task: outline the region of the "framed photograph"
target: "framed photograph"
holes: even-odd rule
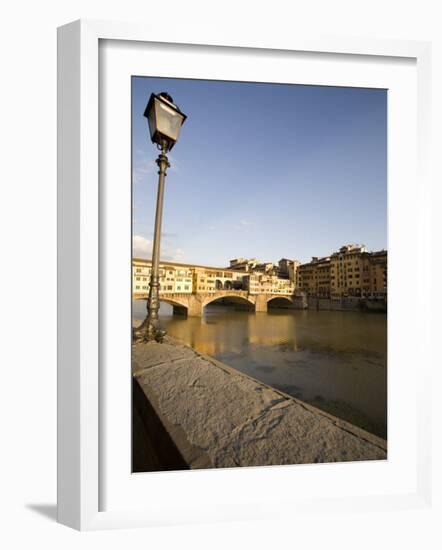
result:
[[[176,32],[164,37],[143,26],[80,20],[60,28],[58,68],[59,172],[58,521],[80,530],[271,517],[328,510],[365,510],[425,506],[430,499],[428,374],[431,365],[420,362],[420,343],[428,328],[419,311],[428,305],[422,278],[431,270],[430,257],[422,243],[432,242],[425,216],[431,200],[427,168],[429,109],[429,45],[425,43],[357,39],[296,37],[271,44],[226,36],[225,43],[211,44]],[[410,250],[414,250],[418,260],[410,263]]]

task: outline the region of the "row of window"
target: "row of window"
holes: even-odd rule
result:
[[[163,290],[172,291],[174,290],[173,285],[160,285],[160,291],[165,291]],[[191,290],[189,285],[184,285],[184,287],[180,286],[177,286],[175,290],[178,291],[184,290],[187,291]],[[144,286],[136,285],[135,288],[137,290],[145,289],[145,290],[149,289],[147,285]]]
[[[170,270],[160,269],[159,272],[160,275],[176,275],[180,276],[189,277],[193,274],[191,270]],[[135,273],[150,273],[151,269],[150,267],[136,267],[135,269]]]

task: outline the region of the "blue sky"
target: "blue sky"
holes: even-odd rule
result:
[[[133,220],[134,254],[150,258],[157,186],[156,148],[150,141],[147,123],[143,113],[150,94],[167,91],[188,117],[182,129],[180,138],[170,154],[171,167],[166,180],[161,258],[224,267],[233,257],[255,257],[264,261],[277,261],[283,257],[308,261],[314,256],[328,255],[346,243],[363,243],[371,250],[387,248],[387,90],[310,86],[132,77],[133,156]]]

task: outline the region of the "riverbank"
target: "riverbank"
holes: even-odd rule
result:
[[[293,306],[287,306],[296,309],[304,309],[330,311],[360,311],[374,313],[387,313],[387,298],[377,299],[370,299],[358,297],[324,298],[301,296],[296,296],[294,299]]]
[[[134,471],[142,471],[313,463],[370,460],[383,460],[387,458],[386,441],[293,397],[288,395],[170,338],[166,336],[165,343],[136,344],[133,348],[134,411]]]

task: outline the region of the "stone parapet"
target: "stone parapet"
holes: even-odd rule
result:
[[[134,416],[134,471],[193,468],[209,468],[371,460],[384,460],[388,457],[386,441],[237,371],[230,367],[166,337],[164,343],[136,344],[133,348]]]

